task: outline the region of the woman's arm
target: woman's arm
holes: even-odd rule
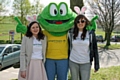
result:
[[[26,37],[24,36],[22,40],[21,46],[20,59],[20,71],[25,71],[26,69],[26,61],[25,63],[26,59],[25,55],[26,51]]]

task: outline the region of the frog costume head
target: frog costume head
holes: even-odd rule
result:
[[[70,8],[69,9],[66,3],[62,2],[61,3],[57,5],[56,3],[51,3],[47,6],[45,7],[41,14],[39,14],[37,19],[45,30],[51,34],[51,35],[56,36],[61,36],[66,34],[68,30],[72,27],[74,22],[74,17],[75,19],[76,15]]]

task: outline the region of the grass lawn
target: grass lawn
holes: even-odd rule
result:
[[[96,73],[92,72],[94,71],[92,69],[91,75],[91,79],[89,80],[120,80],[120,66],[115,66],[107,68],[102,68]]]
[[[120,80],[120,75],[119,77],[120,73],[120,67],[118,66],[112,66],[114,67],[104,68],[100,68],[98,72],[94,73],[94,70],[92,68],[91,72],[91,76],[90,80]],[[67,80],[71,80],[70,77],[70,73],[69,75],[69,79]]]
[[[10,40],[11,38],[10,34],[9,36],[9,31],[12,30],[14,30],[15,35],[14,36],[14,40],[20,40],[21,38],[21,34],[20,33],[16,33],[16,26],[17,24],[16,23],[12,24],[8,23],[10,24],[0,24],[0,40]]]

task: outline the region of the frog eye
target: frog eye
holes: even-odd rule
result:
[[[50,13],[52,16],[56,16],[58,13],[58,11],[56,5],[52,4],[50,7]]]
[[[66,15],[67,13],[67,8],[65,4],[61,4],[60,9],[59,11],[62,16]]]

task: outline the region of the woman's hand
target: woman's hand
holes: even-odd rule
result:
[[[20,74],[21,72],[21,77],[24,78],[26,78],[26,71],[21,71]]]
[[[94,70],[95,74],[98,70]]]

